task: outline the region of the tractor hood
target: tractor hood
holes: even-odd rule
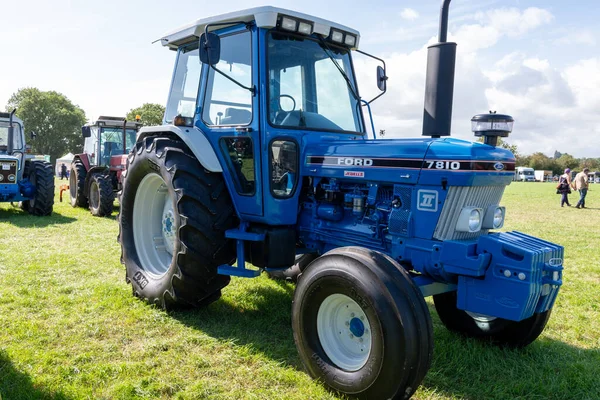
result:
[[[303,161],[304,175],[386,182],[405,184],[419,184],[439,185],[443,179],[450,185],[509,184],[513,176],[515,160],[513,155],[507,150],[482,144],[452,138],[432,139],[418,139],[362,140],[353,141],[341,140],[307,145]]]

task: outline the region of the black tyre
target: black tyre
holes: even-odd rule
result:
[[[304,254],[296,255],[294,265],[286,269],[276,270],[272,270],[266,272],[270,279],[283,280],[297,282],[298,278],[310,263],[316,259],[318,255],[314,253],[308,253]]]
[[[40,216],[47,216],[52,214],[55,194],[54,177],[53,169],[50,163],[43,161],[33,160],[35,161],[26,161],[26,167],[25,171],[26,176],[35,187],[35,193],[32,199],[22,204],[22,208],[33,215]]]
[[[551,310],[541,313],[535,314],[530,318],[517,322],[499,318],[490,317],[464,311],[457,308],[457,293],[454,291],[433,296],[435,307],[440,318],[443,324],[450,330],[466,336],[490,341],[496,344],[503,346],[519,348],[527,346],[535,340],[541,333],[544,329],[551,314]]]
[[[231,277],[217,274],[217,266],[235,261],[235,242],[225,238],[225,231],[237,225],[231,200],[221,174],[210,172],[204,169],[183,142],[175,139],[162,137],[148,137],[137,143],[129,157],[120,199],[121,207],[119,218],[122,261],[126,267],[126,279],[132,286],[134,295],[164,308],[207,305],[220,297],[221,289],[229,283]]]
[[[315,260],[306,268],[296,288],[292,310],[292,321],[295,341],[300,357],[311,376],[322,381],[333,390],[359,398],[372,399],[406,399],[411,397],[421,382],[430,366],[433,348],[432,327],[429,312],[423,297],[406,271],[390,258],[380,253],[356,247],[347,247],[333,250]]]
[[[101,174],[94,174],[91,179],[88,199],[90,211],[92,215],[102,217],[112,215],[114,200],[115,199],[110,176]]]
[[[72,162],[70,175],[69,176],[69,184],[70,202],[73,207],[88,207],[88,200],[85,194],[85,183],[87,171],[82,161],[78,159]]]

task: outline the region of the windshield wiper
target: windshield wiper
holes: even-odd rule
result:
[[[333,63],[336,67],[346,82],[349,89],[356,100],[360,102],[361,100],[354,88],[349,78],[345,72],[339,64],[331,54],[331,49],[328,44],[324,41],[322,37],[318,36],[323,47],[325,53]]]

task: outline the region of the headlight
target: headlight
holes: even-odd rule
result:
[[[456,230],[460,232],[476,232],[480,230],[482,225],[482,218],[483,210],[480,208],[470,207],[466,207],[461,210],[456,226]]]
[[[498,206],[496,205],[492,205],[487,208],[483,222],[482,227],[485,229],[498,229],[502,228],[504,222],[505,216],[505,207]]]

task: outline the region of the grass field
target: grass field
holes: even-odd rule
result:
[[[166,313],[133,298],[120,261],[120,249],[116,239],[118,228],[115,218],[93,218],[87,210],[71,208],[68,202],[57,203],[53,217],[33,218],[7,204],[0,205],[0,392],[3,400],[28,399],[336,399],[303,371],[293,341],[290,309],[294,286],[262,277],[254,280],[233,279],[220,300],[203,310]],[[564,282],[548,326],[540,338],[524,350],[506,350],[459,337],[444,328],[429,302],[435,333],[435,349],[432,367],[414,399],[600,399],[600,185],[593,185],[588,195],[588,209],[561,208],[552,184],[515,183],[509,186],[503,200],[508,209],[505,229],[522,231],[564,245],[566,252]]]

